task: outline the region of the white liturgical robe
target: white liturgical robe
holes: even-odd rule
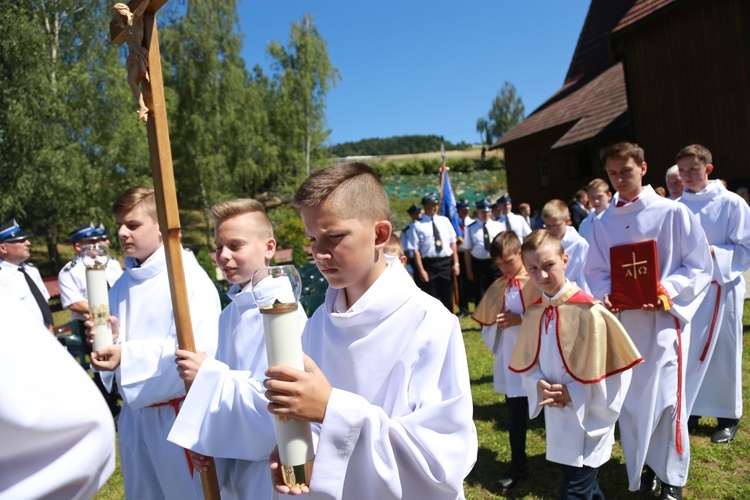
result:
[[[463,481],[476,460],[477,445],[466,355],[458,319],[438,301],[419,290],[401,264],[387,255],[388,267],[360,299],[347,310],[343,293],[333,288],[328,289],[326,301],[307,323],[303,336],[303,348],[322,370],[333,388],[322,424],[313,426],[319,438],[310,486],[310,499],[455,499],[464,498]]]
[[[568,226],[566,232],[561,241],[564,251],[568,254],[569,259],[565,273],[565,277],[570,281],[576,283],[581,290],[590,293],[584,274],[584,269],[589,247],[589,243],[571,226]]]
[[[192,498],[197,495],[192,479],[198,480],[199,474],[192,477],[184,450],[166,439],[174,421],[180,398],[185,396],[184,382],[179,378],[175,365],[176,335],[164,249],[162,246],[140,266],[130,256],[125,259],[126,271],[110,290],[110,312],[118,318],[120,327],[121,361],[115,373],[123,401],[118,430],[121,464],[126,497],[138,500],[162,495],[168,498]],[[190,313],[196,348],[210,357],[215,355],[218,333],[218,321],[221,310],[218,294],[211,280],[195,259],[183,251],[183,260]],[[111,384],[113,372],[102,372],[104,384]]]
[[[629,478],[629,488],[634,491],[639,489],[642,466],[647,463],[662,481],[675,486],[682,486],[686,483],[690,457],[684,384],[689,338],[689,322],[700,305],[711,279],[712,265],[706,237],[697,219],[685,206],[657,195],[650,186],[644,186],[637,199],[618,208],[619,194],[614,196],[609,207],[594,225],[593,238],[586,262],[585,277],[594,297],[601,300],[611,292],[610,247],[650,240],[656,240],[658,253],[660,280],[674,304],[668,311],[625,310],[617,315],[645,361],[633,368],[631,389],[625,399],[620,418],[621,439]]]
[[[0,386],[0,499],[60,498],[69,499],[89,499],[102,487],[115,469],[114,426],[110,412],[99,391],[86,373],[39,321],[23,312],[24,308],[19,300],[0,286],[0,311],[4,324],[0,331],[0,376],[4,382]]]
[[[536,363],[527,371],[523,372],[523,384],[528,395],[530,418],[536,418],[544,407],[546,435],[546,457],[549,461],[571,466],[596,468],[609,461],[614,440],[614,429],[632,377],[631,369],[609,375],[596,382],[584,384],[574,379],[568,371],[561,356],[557,329],[559,321],[556,308],[551,308],[552,315],[540,323],[539,351]],[[538,406],[544,399],[536,386],[541,379],[551,384],[566,385],[572,401],[563,408]],[[567,283],[551,301],[562,295],[571,284]]]
[[[263,319],[252,293],[262,292],[276,298],[280,295],[276,285],[280,280],[266,279],[257,284],[254,291],[249,284],[241,292],[238,284],[233,285],[228,294],[233,301],[222,311],[219,322],[219,343],[215,360],[207,358],[201,366],[169,435],[170,441],[183,447],[215,458],[222,499],[260,500],[272,498],[269,457],[276,443],[272,415],[268,412],[263,383],[268,366],[264,336]],[[306,321],[304,310],[300,307],[298,311],[301,333]],[[291,288],[286,280],[288,291],[291,297]]]
[[[695,193],[685,190],[679,201],[687,206],[699,219],[713,250],[713,281],[701,307],[693,319],[686,385],[686,394],[688,398],[688,413],[696,415],[730,418],[740,418],[742,414],[742,319],[746,283],[741,274],[750,267],[750,207],[741,197],[727,190],[719,180],[714,180],[701,192]]]

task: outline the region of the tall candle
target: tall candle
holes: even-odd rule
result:
[[[93,329],[94,337],[93,350],[97,351],[113,344],[111,326],[107,320],[109,315],[108,285],[106,277],[106,267],[109,257],[107,248],[103,245],[86,245],[82,251],[82,257],[86,270],[87,292],[90,318],[94,325]]]
[[[263,318],[264,332],[268,366],[286,365],[299,370],[304,370],[303,355],[299,325],[298,306],[300,279],[294,266],[277,266],[257,269],[253,279],[253,293]],[[276,415],[274,419],[274,426],[277,439],[282,475],[286,484],[291,487],[303,485],[309,485],[314,456],[311,427],[309,422],[290,417],[284,417]],[[268,281],[260,285],[263,280],[281,280],[282,286],[275,284],[270,287]],[[270,289],[278,293],[262,293],[260,289],[266,291]]]

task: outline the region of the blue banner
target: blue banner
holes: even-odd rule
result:
[[[440,214],[448,218],[451,222],[459,238],[464,239],[464,234],[459,219],[456,208],[456,201],[450,181],[447,168],[442,167],[440,174]]]

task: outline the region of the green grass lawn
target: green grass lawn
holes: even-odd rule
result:
[[[477,324],[468,317],[461,320],[469,363],[474,407],[474,418],[479,438],[478,462],[465,481],[466,499],[486,499],[505,498],[494,492],[494,482],[509,466],[510,454],[507,432],[507,414],[504,397],[494,393],[492,380],[493,358],[484,345]],[[713,445],[710,441],[716,419],[703,418],[696,433],[690,436],[691,450],[691,462],[688,482],[683,491],[684,498],[701,499],[733,499],[750,498],[750,429],[745,418],[734,442],[727,445]],[[545,433],[543,421],[538,417],[530,423],[527,439],[529,478],[513,492],[512,498],[540,499],[557,498],[561,479],[558,466],[545,460]],[[637,496],[628,492],[625,466],[621,448],[616,441],[611,460],[600,469],[599,482],[606,497],[614,499]],[[746,401],[750,393],[748,382],[750,375],[750,302],[746,300],[744,312],[743,396]],[[101,500],[112,500],[125,498],[118,461],[118,468],[106,485],[94,498]]]

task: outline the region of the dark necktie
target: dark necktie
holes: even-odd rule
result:
[[[47,302],[36,284],[22,266],[17,269],[23,274],[23,275],[30,290],[40,309],[41,310],[44,322],[47,327],[52,326],[54,322],[51,310]]]
[[[506,230],[508,231],[512,231],[511,223],[510,222],[510,217],[508,213],[505,217],[506,217]]]
[[[483,230],[483,234],[484,246],[485,250],[490,251],[490,238],[488,230],[486,226],[487,225],[484,225]]]
[[[440,234],[435,223],[434,219],[433,218],[432,222],[435,244],[436,253],[439,254],[442,250],[442,242],[440,236]]]

